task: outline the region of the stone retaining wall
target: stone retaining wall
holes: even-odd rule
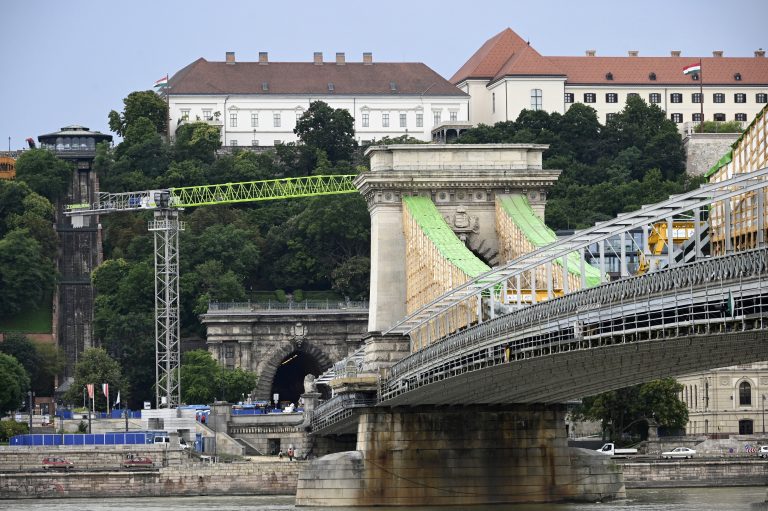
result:
[[[19,498],[59,498],[74,497],[83,498],[108,496],[113,497],[221,495],[295,495],[298,475],[305,462],[286,462],[254,463],[250,462],[207,464],[200,463],[168,467],[149,471],[132,471],[34,472],[0,473],[0,499]]]
[[[713,461],[683,460],[677,462],[653,462],[647,463],[631,462],[622,464],[626,488],[698,487],[763,486],[768,482],[768,463],[762,460],[738,460]]]
[[[57,446],[35,447],[9,447],[0,449],[0,472],[10,472],[42,470],[42,458],[53,456],[65,458],[73,463],[73,470],[113,470],[120,469],[125,455],[130,453],[151,458],[155,468],[192,463],[187,453],[177,449],[167,449],[161,446],[147,445],[118,445],[110,446],[101,445],[97,446]]]

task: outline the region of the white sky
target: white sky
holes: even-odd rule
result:
[[[641,56],[666,56],[671,49],[681,50],[684,57],[711,56],[712,50],[724,50],[726,56],[752,57],[755,49],[768,47],[768,0],[547,0],[401,1],[334,0],[320,1],[209,0],[0,0],[0,150],[15,149],[25,146],[24,139],[57,130],[64,125],[79,124],[108,133],[108,111],[122,109],[122,99],[133,91],[150,89],[157,78],[173,73],[199,57],[222,62],[226,51],[235,51],[238,61],[257,60],[259,51],[268,51],[270,61],[311,61],[314,51],[322,51],[326,60],[333,59],[336,52],[345,52],[348,61],[360,61],[363,51],[372,51],[374,61],[423,62],[448,79],[487,39],[509,26],[543,55],[583,55],[586,49],[596,49],[598,56],[623,56],[629,50],[639,50]]]

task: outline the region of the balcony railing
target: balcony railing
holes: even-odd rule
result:
[[[224,313],[274,311],[286,311],[291,310],[295,311],[310,310],[315,310],[319,311],[326,310],[330,311],[335,310],[353,310],[363,312],[368,310],[369,306],[368,301],[358,301],[308,300],[297,302],[281,302],[274,300],[268,300],[264,302],[209,302],[208,313]]]

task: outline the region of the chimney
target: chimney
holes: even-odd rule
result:
[[[637,50],[629,50],[628,52],[628,56],[631,57],[636,57],[639,55],[639,51]]]
[[[336,64],[339,65],[345,65],[345,53],[341,52],[337,52],[336,55]]]
[[[586,50],[585,55],[589,57],[595,57],[596,55],[596,50],[592,49],[588,50]]]
[[[718,58],[723,57],[723,51],[721,50],[716,50],[712,52],[713,56],[714,57]]]
[[[679,50],[671,50],[670,55],[673,57],[680,57],[681,55],[681,51]]]
[[[323,56],[322,52],[314,52],[314,59],[313,61],[315,65],[322,65],[323,63]]]
[[[754,56],[757,58],[758,57],[764,58],[765,56],[765,50],[764,50],[761,48],[754,52]]]
[[[266,52],[259,52],[259,61],[258,61],[260,65],[267,65],[268,63],[268,53]]]
[[[364,52],[363,55],[363,64],[368,65],[372,65],[373,61],[372,60],[372,53],[370,52]]]
[[[235,56],[235,52],[226,52],[226,56],[225,60],[227,64],[234,64],[236,63]]]

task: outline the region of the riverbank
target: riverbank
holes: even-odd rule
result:
[[[625,461],[617,462],[623,468],[625,487],[629,489],[676,488],[687,487],[720,487],[763,486],[768,483],[768,461],[760,459],[736,459],[712,460],[686,459],[688,460],[670,461],[653,460],[643,461]]]

